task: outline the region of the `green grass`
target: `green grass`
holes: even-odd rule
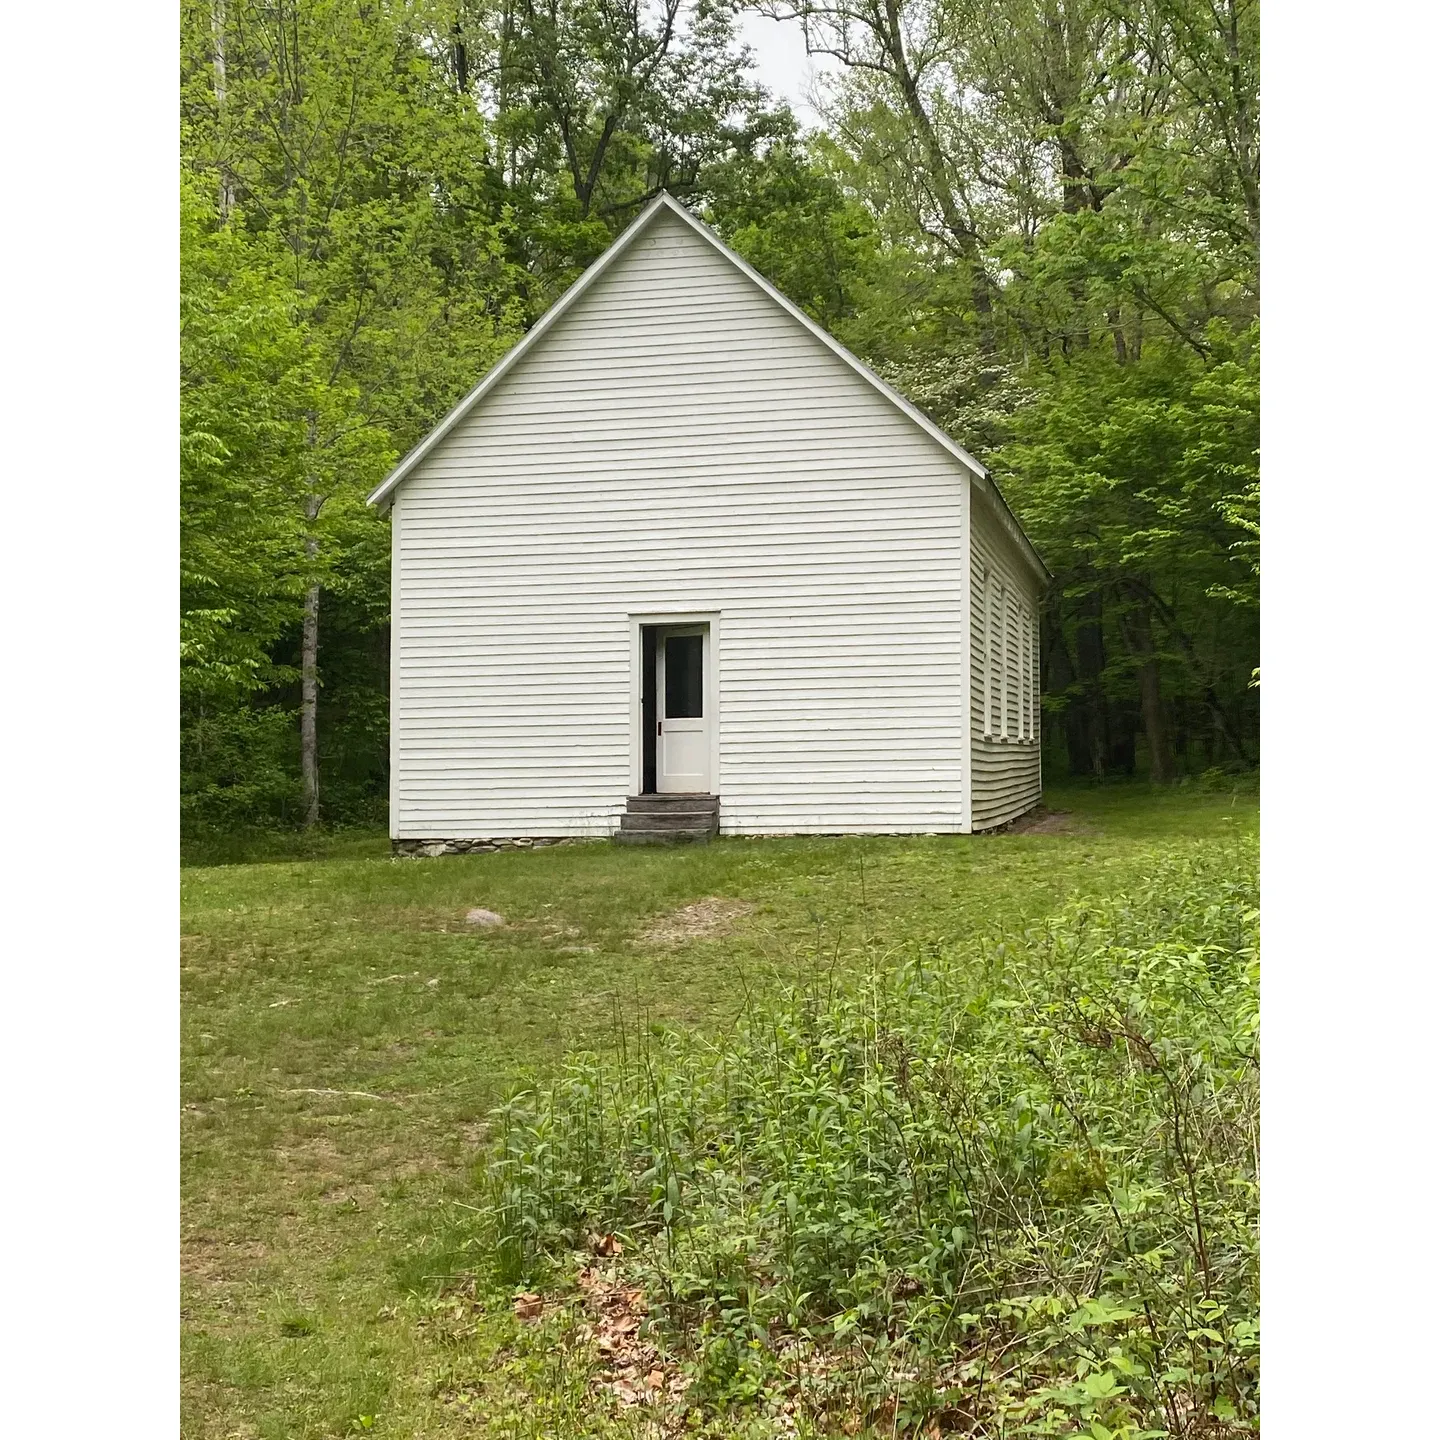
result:
[[[278,840],[190,854],[234,863],[187,866],[183,876],[183,1429],[187,1437],[603,1433],[582,1374],[548,1328],[518,1327],[492,1300],[452,1281],[473,1260],[456,1249],[490,1109],[519,1075],[550,1068],[571,1049],[612,1045],[621,1025],[729,1027],[747,998],[824,968],[872,965],[912,943],[1008,934],[1079,894],[1112,892],[1146,875],[1158,854],[1256,827],[1254,796],[1106,786],[1048,795],[1049,803],[1072,811],[1080,834],[726,841],[695,849],[623,849],[602,844],[434,860],[392,860],[383,835],[331,836],[300,853]],[[636,939],[648,920],[709,895],[740,899],[756,908],[732,935],[665,946]],[[479,933],[463,925],[464,910],[479,904],[507,916],[506,928]]]

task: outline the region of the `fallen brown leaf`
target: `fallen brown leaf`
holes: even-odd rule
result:
[[[538,1320],[543,1312],[543,1300],[539,1294],[532,1292],[523,1292],[515,1296],[513,1304],[516,1317],[522,1321],[529,1322]]]

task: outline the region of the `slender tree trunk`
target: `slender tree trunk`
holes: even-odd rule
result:
[[[318,680],[318,633],[320,586],[314,582],[306,591],[303,607],[301,671],[301,767],[305,829],[311,829],[318,825],[320,816],[320,791],[317,738]],[[307,538],[305,546],[307,557],[313,559],[317,549],[315,539]]]
[[[228,90],[226,64],[226,15],[225,0],[213,0],[211,19],[213,43],[213,80],[216,105],[217,127],[223,127]],[[234,188],[232,179],[222,159],[218,189],[218,209],[221,222],[227,219],[234,202]]]
[[[1042,693],[1066,695],[1067,702],[1063,714],[1062,727],[1065,738],[1069,771],[1073,775],[1084,775],[1089,767],[1090,749],[1086,732],[1087,717],[1083,702],[1070,693],[1076,677],[1075,667],[1064,639],[1060,604],[1051,602],[1043,629],[1045,664],[1045,681],[1042,687]]]
[[[1102,678],[1106,663],[1103,600],[1097,587],[1082,597],[1076,635],[1076,657],[1078,674],[1084,690],[1082,732],[1078,742],[1086,750],[1089,773],[1102,779],[1107,771],[1108,745],[1108,709]]]
[[[1251,108],[1251,95],[1242,71],[1238,27],[1238,9],[1235,0],[1228,0],[1228,24],[1224,30],[1232,100],[1236,120],[1235,160],[1252,241],[1258,247],[1260,239],[1260,196],[1258,166],[1256,162],[1256,128]]]
[[[503,0],[501,21],[497,81],[498,114],[502,120],[508,117],[511,98],[510,80],[511,55],[513,35],[513,9],[512,0]],[[512,128],[510,132],[502,171],[508,184],[513,187],[517,182],[517,143]]]
[[[457,17],[452,26],[452,55],[457,91],[462,97],[469,94],[469,76],[468,53],[461,21]]]
[[[1158,664],[1156,659],[1149,606],[1142,600],[1137,600],[1124,622],[1125,637],[1133,655],[1140,661],[1136,672],[1140,698],[1140,709],[1150,754],[1150,777],[1153,783],[1168,784],[1175,778],[1174,754],[1162,696]]]
[[[900,0],[883,0],[884,26],[873,26],[887,51],[893,75],[922,146],[933,193],[944,224],[971,273],[971,295],[980,326],[982,347],[987,350],[994,349],[991,285],[986,269],[979,235],[955,203],[949,163],[920,93],[918,78],[912,70],[900,16]]]
[[[320,818],[320,791],[317,736],[318,688],[318,634],[320,599],[320,583],[314,572],[318,548],[315,527],[322,501],[313,479],[305,501],[306,533],[304,547],[310,581],[305,593],[302,612],[301,673],[301,772],[305,830],[316,828]],[[315,422],[312,416],[308,425],[308,440],[312,448],[315,442]]]
[[[1128,348],[1122,321],[1120,306],[1116,305],[1109,308],[1107,318],[1112,330],[1115,352],[1117,363],[1124,365],[1128,360]]]

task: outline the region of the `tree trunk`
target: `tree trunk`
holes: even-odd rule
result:
[[[1135,769],[1135,738],[1137,726],[1137,717],[1133,709],[1122,707],[1118,711],[1113,707],[1107,707],[1107,731],[1106,770],[1108,774],[1133,776]]]
[[[1139,692],[1141,714],[1150,754],[1150,778],[1153,783],[1170,784],[1175,778],[1174,756],[1161,690],[1159,667],[1156,659],[1149,605],[1141,598],[1133,602],[1133,607],[1125,618],[1123,628],[1131,652],[1140,662],[1136,670]]]
[[[979,323],[982,349],[994,350],[991,286],[978,233],[956,205],[951,183],[950,168],[931,117],[920,94],[918,78],[912,70],[898,0],[883,0],[884,22],[879,24],[878,10],[870,25],[887,53],[891,70],[924,151],[931,188],[944,224],[970,271],[972,300]]]
[[[1188,770],[1190,762],[1191,739],[1190,710],[1188,704],[1181,703],[1175,709],[1172,738],[1172,753],[1175,758],[1177,772],[1183,773]]]
[[[320,799],[316,724],[317,716],[317,691],[318,626],[320,587],[314,584],[306,590],[303,614],[301,680],[301,760],[304,820],[304,828],[311,829],[319,824]],[[314,541],[306,541],[307,554],[313,554]]]
[[[1042,629],[1045,661],[1042,693],[1067,697],[1061,723],[1066,745],[1069,773],[1077,776],[1087,773],[1090,763],[1090,750],[1087,727],[1087,713],[1083,703],[1073,693],[1076,671],[1064,638],[1061,607],[1053,600],[1047,607],[1046,622]]]
[[[318,552],[318,541],[312,529],[320,509],[320,496],[313,491],[306,497],[305,516],[311,528],[305,539],[305,554],[313,578],[305,593],[302,616],[301,675],[301,764],[304,828],[308,830],[317,827],[320,817],[320,791],[317,738],[318,684],[318,628],[320,597],[320,584],[313,574],[314,561]]]
[[[1242,69],[1237,6],[1233,0],[1228,5],[1228,24],[1224,29],[1230,84],[1230,95],[1236,118],[1235,160],[1252,241],[1258,247],[1260,240],[1260,195],[1255,125],[1251,109],[1252,95]]]
[[[1107,318],[1112,330],[1115,352],[1117,363],[1124,365],[1128,362],[1128,348],[1122,321],[1120,306],[1116,305],[1109,308]]]
[[[1076,654],[1078,674],[1084,691],[1080,720],[1081,736],[1077,738],[1083,746],[1086,768],[1096,778],[1103,778],[1107,771],[1108,749],[1108,710],[1102,677],[1106,665],[1103,602],[1099,589],[1093,589],[1082,598],[1076,634]]]
[[[1148,605],[1155,609],[1180,657],[1194,677],[1202,692],[1204,701],[1218,727],[1238,758],[1249,764],[1251,756],[1241,737],[1240,727],[1234,723],[1219,699],[1209,675],[1196,654],[1193,640],[1178,622],[1173,610],[1157,596],[1147,582],[1140,582],[1137,593],[1147,597]]]
[[[469,92],[469,75],[468,54],[461,22],[457,17],[452,27],[452,53],[457,90],[461,96],[467,96]]]
[[[217,124],[223,126],[228,91],[226,61],[226,17],[225,0],[214,0],[211,12],[211,22],[213,42],[213,69]],[[234,202],[234,186],[230,175],[222,162],[218,187],[218,213],[222,222],[228,218]]]
[[[1175,768],[1164,711],[1157,664],[1153,659],[1141,665],[1138,672],[1141,708],[1150,754],[1150,777],[1153,783],[1170,784],[1175,776]]]
[[[504,0],[501,10],[497,76],[498,117],[502,120],[508,116],[511,102],[511,60],[514,25],[513,18],[513,0]],[[517,183],[517,142],[513,127],[506,127],[509,133],[504,156],[497,155],[497,161],[502,161],[502,173],[508,185],[514,187]]]

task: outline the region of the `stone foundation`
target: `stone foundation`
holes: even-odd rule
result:
[[[526,849],[582,843],[595,843],[588,837],[436,839],[391,839],[392,851],[395,855],[417,857],[434,857],[457,854],[488,853],[510,849]]]
[[[397,856],[422,857],[493,852],[512,849],[528,849],[555,846],[601,843],[606,837],[526,837],[520,838],[452,839],[391,839],[392,851]],[[890,832],[768,832],[757,834],[733,835],[729,837],[754,841],[785,838],[844,838],[861,834],[892,838],[960,833],[895,831]],[[1037,815],[1046,815],[1044,806],[1037,806],[1006,822],[973,832],[976,836],[1004,834],[1031,828]]]

